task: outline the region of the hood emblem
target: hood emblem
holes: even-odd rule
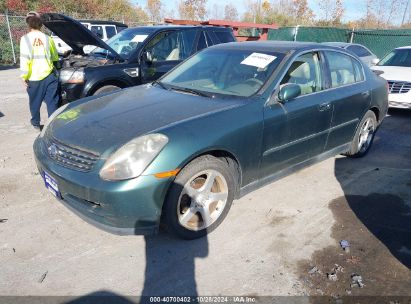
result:
[[[55,144],[51,144],[48,148],[48,152],[51,157],[55,158],[58,154],[59,152],[57,146]]]

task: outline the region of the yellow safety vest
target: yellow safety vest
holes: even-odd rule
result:
[[[37,81],[44,79],[52,72],[54,68],[53,61],[58,61],[58,54],[53,39],[40,31],[32,31],[22,37],[20,41],[20,69],[22,73],[21,76],[24,80]]]

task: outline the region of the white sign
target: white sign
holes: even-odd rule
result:
[[[147,35],[137,35],[130,41],[134,42],[138,42],[136,43],[142,42],[149,36]]]
[[[269,55],[261,53],[253,53],[250,55],[241,62],[241,64],[243,64],[253,66],[260,68],[264,68],[278,57],[270,55]]]

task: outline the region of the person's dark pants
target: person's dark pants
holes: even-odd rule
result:
[[[42,102],[45,101],[47,106],[48,116],[51,116],[54,111],[58,108],[59,104],[59,85],[57,76],[53,73],[52,73],[44,79],[39,81],[29,81],[27,90],[29,97],[29,101],[31,116],[31,124],[34,126],[40,126],[40,110]]]

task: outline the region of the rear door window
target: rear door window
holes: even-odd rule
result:
[[[222,43],[235,42],[235,40],[233,36],[230,32],[226,31],[214,31],[215,34],[218,39],[219,43]]]
[[[116,30],[115,26],[105,26],[106,31],[107,39],[109,39],[115,35],[116,34]]]
[[[349,46],[347,49],[351,51],[358,56],[361,57],[371,56],[371,54],[366,48],[356,45],[351,45],[353,46]]]
[[[195,29],[189,29],[189,30],[162,32],[160,33],[150,41],[145,50],[151,52],[152,57],[154,61],[168,61],[183,60],[191,55],[197,30]]]
[[[212,45],[213,45],[213,43],[207,32],[203,31],[201,31],[200,34],[197,46],[197,51],[201,50],[202,49],[206,48]]]
[[[331,83],[332,88],[338,87],[354,83],[363,80],[362,70],[361,66],[358,66],[359,62],[355,68],[355,64],[356,60],[350,56],[342,53],[330,51],[325,51],[325,56],[327,60],[330,71]]]

